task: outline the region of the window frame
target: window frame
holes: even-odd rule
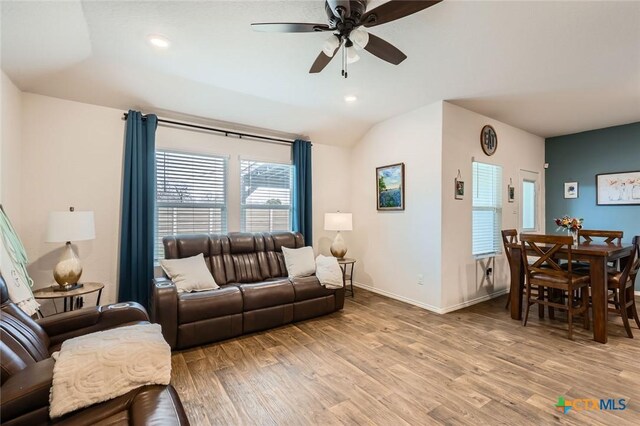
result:
[[[288,210],[289,212],[287,231],[292,231],[293,219],[293,165],[291,161],[286,162],[263,159],[259,159],[248,157],[238,157],[239,165],[240,195],[239,200],[240,228],[241,232],[254,232],[252,231],[246,231],[246,227],[247,223],[246,218],[246,210]],[[282,205],[275,204],[271,205],[263,204],[243,204],[242,197],[243,188],[242,183],[243,163],[246,162],[251,162],[265,164],[270,164],[287,166],[290,168],[289,197],[290,201],[288,205]],[[264,232],[274,232],[280,230],[270,230],[268,231],[261,231]]]
[[[502,198],[503,181],[503,166],[497,164],[487,163],[480,161],[473,160],[472,163],[472,227],[471,250],[472,254],[475,259],[480,259],[489,257],[493,257],[502,253],[502,240],[500,234],[502,226],[503,196]],[[477,187],[476,179],[475,164],[478,164],[499,169],[499,178],[496,179],[495,186],[492,190],[497,202],[490,206],[475,206],[474,204]],[[474,253],[474,244],[476,235],[474,231],[474,221],[473,216],[475,211],[484,212],[488,211],[493,213],[493,250],[480,253]]]
[[[228,233],[228,213],[229,183],[229,156],[227,155],[169,149],[155,147],[154,158],[156,167],[155,176],[156,180],[155,185],[154,231],[154,261],[157,262],[164,259],[164,253],[160,251],[159,228],[159,212],[161,208],[175,209],[180,208],[208,210],[215,209],[220,209],[221,213],[221,233]],[[214,158],[219,159],[223,161],[223,169],[222,176],[224,177],[223,184],[223,203],[197,203],[199,202],[184,203],[173,201],[158,201],[158,153],[173,154],[187,156],[194,156]],[[174,228],[176,223],[174,220]]]

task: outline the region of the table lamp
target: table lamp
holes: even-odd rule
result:
[[[94,215],[93,211],[75,211],[71,206],[68,212],[49,212],[46,242],[66,242],[66,247],[59,261],[53,271],[55,281],[64,289],[69,289],[78,283],[82,273],[82,266],[80,260],[74,251],[71,245],[71,241],[77,241],[90,240],[95,238],[95,234]]]
[[[330,250],[333,256],[339,259],[343,259],[347,251],[347,247],[341,235],[340,231],[352,231],[352,213],[344,213],[338,212],[336,213],[325,213],[324,222],[324,229],[328,231],[337,231],[337,234],[333,242],[330,247]]]

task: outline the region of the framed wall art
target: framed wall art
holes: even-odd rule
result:
[[[617,172],[600,174],[596,175],[596,205],[640,205],[640,171],[630,171],[628,172]]]
[[[457,177],[455,180],[455,191],[454,193],[455,199],[460,200],[464,199],[464,185],[465,185],[464,181],[460,180]]]
[[[515,189],[513,185],[509,183],[508,188],[508,202],[510,203],[514,203],[515,199]]]
[[[564,198],[567,199],[573,199],[578,198],[578,182],[565,182],[564,185]]]
[[[376,168],[377,204],[377,210],[384,211],[404,210],[405,206],[405,197],[404,188],[405,184],[404,177],[404,162]]]

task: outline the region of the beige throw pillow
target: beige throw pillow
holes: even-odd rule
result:
[[[289,278],[294,278],[310,276],[314,274],[316,268],[313,249],[309,246],[296,249],[293,249],[282,247],[282,251],[284,256],[285,265],[287,269]]]
[[[206,265],[203,253],[192,257],[179,259],[165,259],[160,261],[160,265],[169,278],[174,282],[179,292],[187,292],[211,290],[219,288]]]
[[[342,270],[340,267],[336,258],[332,256],[319,255],[316,259],[316,276],[322,285],[330,289],[334,289],[343,287],[343,279]]]

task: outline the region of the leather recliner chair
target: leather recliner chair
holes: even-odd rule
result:
[[[66,339],[117,327],[148,322],[147,313],[141,305],[131,302],[82,309],[55,315],[35,321],[9,300],[6,284],[0,275],[0,354],[1,376],[0,399],[0,418],[3,425],[69,425],[122,424],[145,425],[151,424],[166,425],[189,425],[188,421],[179,397],[171,386],[143,386],[117,398],[76,411],[54,420],[49,418],[49,392],[52,384],[54,361],[49,355],[58,350]]]

